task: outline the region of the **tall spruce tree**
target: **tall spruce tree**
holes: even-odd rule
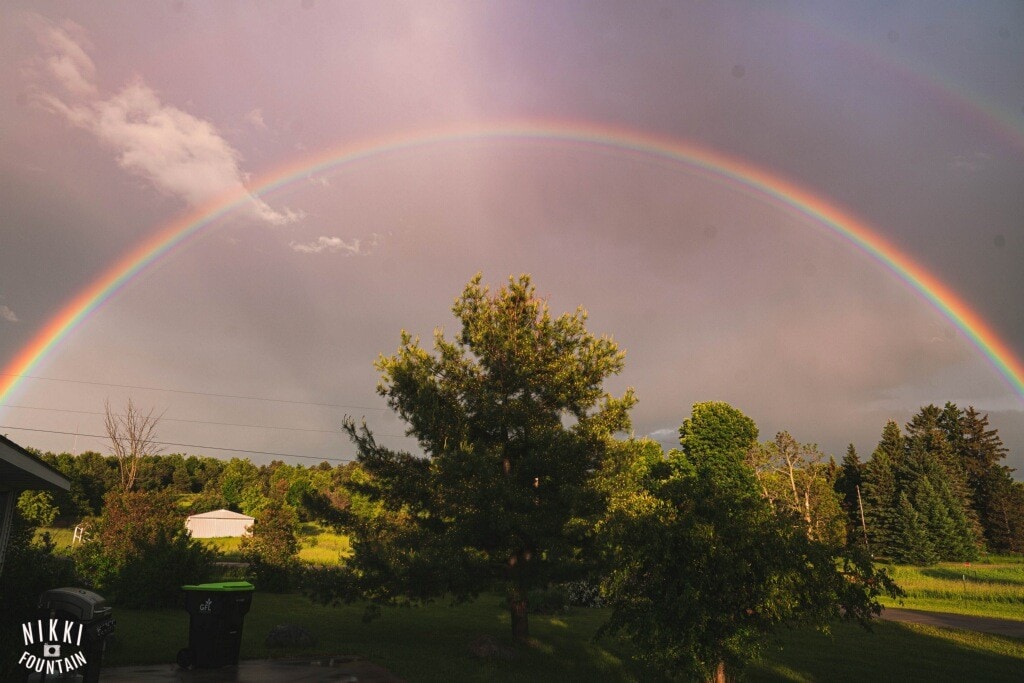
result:
[[[971,406],[960,412],[958,427],[960,436],[959,453],[966,475],[966,481],[972,495],[972,508],[981,525],[985,541],[993,550],[1009,550],[1005,541],[1014,535],[1007,532],[1012,505],[1010,499],[1003,499],[1010,491],[1002,482],[1008,478],[1012,482],[1010,471],[999,463],[1008,452],[995,429],[989,429],[988,416],[979,413]]]
[[[897,508],[899,497],[896,475],[904,460],[904,442],[899,425],[890,419],[883,430],[881,439],[865,469],[863,488],[862,492],[870,546],[874,554],[890,557],[897,546],[897,540],[894,535],[899,527],[897,516]]]

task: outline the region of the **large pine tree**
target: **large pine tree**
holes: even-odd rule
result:
[[[903,438],[898,424],[891,420],[886,424],[879,443],[865,467],[862,493],[869,540],[872,553],[890,557],[898,544],[895,534],[899,527],[897,515],[897,507],[899,500],[896,473],[903,461]]]

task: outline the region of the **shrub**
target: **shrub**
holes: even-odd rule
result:
[[[75,554],[79,571],[99,593],[111,601],[124,606],[137,607],[173,606],[178,603],[181,585],[201,582],[209,578],[214,553],[189,536],[169,494],[162,492],[111,493],[106,496],[102,517],[88,522],[92,536]]]
[[[298,542],[296,537],[297,515],[291,507],[278,501],[271,501],[257,513],[251,536],[243,538],[241,548],[242,555],[249,564],[257,588],[270,592],[285,592],[291,587],[298,568]]]

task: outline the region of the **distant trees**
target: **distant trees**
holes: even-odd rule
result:
[[[1014,550],[1021,547],[1021,520],[1024,516],[1020,483],[1013,481],[1009,469],[998,463],[1007,453],[995,429],[988,429],[988,418],[979,414],[973,407],[963,410],[950,402],[941,409],[933,405],[923,407],[908,423],[904,434],[895,422],[889,421],[871,458],[863,469],[863,491],[868,533],[873,552],[900,562],[927,564],[942,560],[971,560],[985,544],[992,550]]]

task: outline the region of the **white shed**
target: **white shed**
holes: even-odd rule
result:
[[[250,534],[247,528],[254,524],[255,518],[225,509],[220,509],[190,516],[186,519],[186,527],[193,538],[234,537],[242,537]]]

